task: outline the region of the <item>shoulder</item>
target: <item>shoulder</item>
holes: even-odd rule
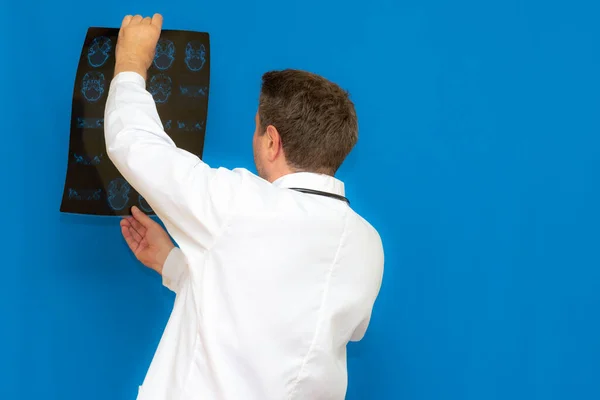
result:
[[[230,169],[222,167],[212,169],[211,195],[214,197],[211,201],[223,201],[229,203],[233,200],[235,212],[244,214],[253,213],[261,214],[266,211],[271,212],[282,207],[285,192],[279,187],[262,178],[256,174],[245,168],[238,168]]]
[[[245,168],[234,168],[232,169],[224,167],[210,167],[209,179],[212,187],[228,187],[232,190],[235,190],[237,194],[244,192],[250,193],[268,190],[270,185],[269,182],[263,179]]]
[[[377,229],[366,219],[355,211],[351,209],[351,216],[350,229],[354,232],[361,237],[361,238],[370,249],[376,253],[380,253],[383,254],[383,245],[381,237]]]
[[[382,239],[377,229],[368,221],[364,217],[351,210],[350,220],[347,229],[349,247],[351,248],[350,252],[355,260],[359,262],[362,273],[364,279],[364,283],[371,282],[377,293],[383,277],[385,259],[383,243]]]
[[[269,182],[245,168],[235,168],[231,169],[224,167],[213,168],[214,177],[218,179],[226,179],[248,187],[249,188],[259,190],[264,190],[271,186]]]

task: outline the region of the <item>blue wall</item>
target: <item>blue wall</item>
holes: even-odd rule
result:
[[[66,168],[72,91],[79,53],[88,26],[118,26],[124,14],[162,12],[166,28],[204,30],[211,33],[212,75],[205,160],[214,165],[252,167],[251,136],[261,72],[290,66],[318,72],[350,89],[360,117],[360,143],[340,172],[355,208],[380,230],[387,254],[384,284],[365,340],[349,348],[349,399],[462,400],[600,399],[600,78],[599,2],[467,1],[350,1],[256,2],[134,1],[108,0],[105,4],[58,1],[3,5],[2,46],[3,105],[2,156],[4,226],[1,304],[0,399],[134,399],[170,311],[173,298],[157,277],[136,263],[121,238],[117,219],[69,216],[58,213]]]

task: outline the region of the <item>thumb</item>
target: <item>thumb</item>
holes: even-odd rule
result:
[[[133,216],[140,224],[146,228],[148,228],[154,224],[155,222],[148,216],[137,207],[133,206],[131,210]]]

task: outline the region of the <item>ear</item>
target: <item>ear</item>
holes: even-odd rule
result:
[[[282,152],[282,145],[281,138],[279,133],[275,127],[271,125],[269,125],[266,130],[265,134],[268,140],[267,147],[268,156],[270,161],[274,161]]]

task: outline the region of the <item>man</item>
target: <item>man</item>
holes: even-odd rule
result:
[[[173,311],[139,393],[138,400],[222,399],[227,400],[344,399],[347,387],[346,344],[361,339],[365,333],[381,283],[383,268],[383,248],[377,231],[350,208],[344,196],[344,184],[333,176],[357,140],[357,121],[353,105],[341,88],[314,74],[292,70],[268,72],[263,77],[253,143],[258,176],[244,169],[211,168],[194,155],[178,148],[163,129],[153,98],[145,89],[145,80],[163,24],[159,14],[149,18],[125,16],[116,48],[115,77],[111,83],[105,113],[105,139],[109,157],[129,183],[147,200],[180,248],[176,248],[167,233],[135,207],[132,216],[122,221],[122,233],[139,260],[162,275],[164,285],[176,293]]]

